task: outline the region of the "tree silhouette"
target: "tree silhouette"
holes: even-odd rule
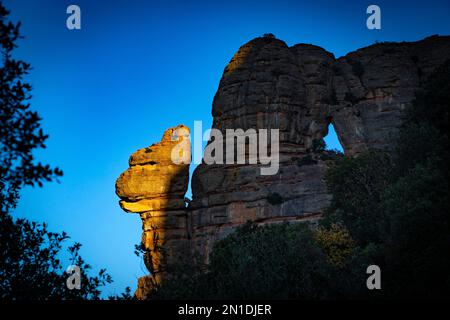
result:
[[[37,148],[45,148],[45,142],[48,137],[41,128],[40,118],[36,111],[31,111],[28,101],[31,97],[30,93],[31,85],[23,81],[24,76],[28,74],[31,67],[28,63],[13,58],[12,53],[16,45],[16,41],[21,37],[19,31],[20,23],[15,24],[7,20],[9,13],[0,1],[0,48],[2,59],[0,70],[0,150],[0,212],[4,213],[15,207],[18,199],[18,193],[23,185],[37,185],[42,186],[42,181],[50,181],[54,178],[62,175],[62,171],[57,168],[53,169],[48,165],[44,165],[40,163],[35,163],[32,152]]]
[[[100,297],[100,287],[113,281],[103,268],[96,276],[89,276],[88,272],[91,268],[79,254],[81,245],[77,243],[67,248],[71,264],[80,267],[81,290],[69,290],[65,283],[68,277],[61,261],[64,257],[62,251],[64,242],[69,238],[66,233],[54,233],[49,231],[45,223],[41,224],[23,219],[13,219],[10,213],[16,206],[22,186],[43,186],[43,182],[52,180],[61,176],[63,171],[40,163],[36,163],[32,154],[35,149],[44,148],[48,135],[44,134],[41,127],[40,118],[36,111],[30,111],[31,86],[23,80],[32,67],[24,61],[14,59],[12,54],[17,40],[21,38],[19,31],[20,23],[15,24],[8,20],[9,12],[0,1],[0,50],[1,54],[0,73],[0,299],[18,300],[29,299],[95,299]]]

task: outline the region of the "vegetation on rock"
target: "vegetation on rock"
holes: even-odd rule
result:
[[[411,108],[407,110],[393,152],[387,153],[380,151],[370,150],[356,157],[341,156],[337,158],[326,174],[327,184],[332,200],[318,228],[313,230],[304,224],[283,224],[259,226],[249,223],[241,227],[224,239],[216,242],[210,256],[210,262],[203,273],[199,267],[189,274],[182,271],[176,278],[168,279],[161,287],[157,288],[151,298],[155,299],[166,298],[260,298],[274,299],[291,298],[302,299],[357,298],[448,298],[450,290],[450,256],[446,253],[450,252],[449,163],[448,111],[450,107],[450,61],[435,71],[422,90],[418,92]],[[379,265],[382,273],[382,290],[368,290],[366,286],[366,268],[373,264]]]

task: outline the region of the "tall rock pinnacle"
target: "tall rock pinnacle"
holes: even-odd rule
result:
[[[189,181],[190,148],[189,130],[186,126],[180,125],[166,130],[160,142],[139,150],[132,154],[129,160],[130,168],[120,175],[116,183],[116,193],[121,198],[120,205],[127,212],[139,213],[142,220],[142,244],[145,251],[144,263],[152,275],[139,279],[139,290],[135,294],[140,298],[144,298],[147,291],[152,287],[159,283],[162,274],[161,265],[177,258],[178,253],[187,252],[182,246],[188,245],[187,225],[184,196],[187,190]],[[185,147],[177,153],[172,152],[181,142],[186,143]],[[179,251],[171,250],[171,248],[179,248]],[[189,154],[182,154],[186,149]]]
[[[170,262],[197,252],[207,262],[213,244],[249,220],[262,224],[283,222],[313,222],[320,218],[330,199],[323,177],[330,161],[330,153],[315,149],[315,143],[327,134],[329,125],[333,124],[346,155],[355,156],[369,148],[389,150],[401,124],[403,110],[412,103],[416,90],[420,89],[430,73],[450,58],[450,37],[433,36],[417,42],[382,43],[363,48],[336,59],[333,54],[317,46],[300,43],[289,48],[283,41],[269,37],[256,38],[241,47],[226,67],[213,102],[213,128],[225,133],[226,129],[279,129],[279,171],[273,175],[260,175],[260,164],[201,164],[195,169],[192,179],[193,201],[186,207],[183,199],[189,183],[189,163],[174,164],[170,154],[177,143],[171,137],[175,129],[185,126],[168,129],[160,143],[138,151],[130,157],[130,168],[117,179],[116,188],[121,207],[126,211],[140,213],[143,225],[143,245],[148,251],[145,261],[152,276],[139,279],[138,298],[145,298],[153,285],[169,275],[160,270],[162,260]],[[163,247],[164,255],[158,251],[157,247]],[[186,135],[176,139],[187,139]]]

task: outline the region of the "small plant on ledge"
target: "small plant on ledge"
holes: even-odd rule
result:
[[[262,36],[265,38],[276,39],[275,35],[271,33],[266,33]]]

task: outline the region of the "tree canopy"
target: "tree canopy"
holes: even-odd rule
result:
[[[161,287],[155,289],[151,299],[172,298],[260,298],[275,299],[291,298],[300,299],[367,298],[450,298],[450,242],[449,155],[448,118],[450,106],[450,61],[434,71],[417,95],[411,106],[405,111],[403,124],[400,129],[392,151],[370,150],[356,157],[343,156],[335,157],[326,174],[326,181],[332,200],[317,228],[309,228],[305,225],[291,224],[256,226],[250,223],[237,229],[234,233],[216,243],[210,255],[210,263],[206,266],[173,268],[173,276],[164,282]],[[372,264],[380,266],[382,286],[380,290],[368,290],[366,286],[366,268]]]
[[[113,281],[103,268],[97,275],[88,275],[91,268],[79,254],[80,244],[76,243],[66,248],[65,244],[69,238],[66,233],[56,233],[49,231],[45,223],[39,223],[23,219],[14,219],[11,214],[20,197],[20,190],[25,186],[37,186],[42,187],[44,182],[49,182],[63,175],[62,170],[35,161],[33,154],[35,150],[45,148],[45,143],[48,137],[43,131],[38,113],[30,109],[31,85],[24,79],[31,69],[31,65],[24,61],[15,59],[13,53],[20,38],[20,23],[14,23],[8,20],[9,12],[0,1],[0,51],[1,55],[0,72],[0,299],[14,300],[81,299],[100,299],[100,288]],[[81,284],[80,290],[70,290],[65,283],[69,276],[66,272],[66,264],[76,265],[80,268]]]

